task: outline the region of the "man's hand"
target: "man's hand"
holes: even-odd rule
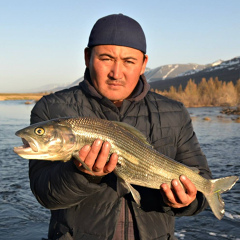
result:
[[[79,152],[79,156],[85,163],[93,172],[95,176],[102,176],[106,175],[114,170],[116,166],[118,159],[117,153],[113,153],[110,158],[108,162],[107,161],[110,149],[111,148],[110,143],[97,139],[97,141],[96,139],[92,145],[93,146],[87,145],[85,145]],[[78,167],[79,170],[88,174],[92,175],[92,173],[84,168],[80,162],[76,160],[74,160],[74,164]]]
[[[171,189],[166,183],[161,184],[160,189],[165,203],[171,207],[174,208],[180,208],[188,206],[191,203],[195,200],[197,192],[197,190],[195,186],[187,177],[182,175],[181,177],[180,175],[180,181],[185,188],[184,190],[178,180],[174,179],[171,184],[172,185]]]

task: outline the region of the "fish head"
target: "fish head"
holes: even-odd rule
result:
[[[75,135],[70,125],[65,120],[59,119],[61,120],[53,120],[42,122],[35,124],[29,126],[20,130],[15,133],[17,136],[21,137],[23,142],[23,146],[17,147],[14,148],[14,152],[20,156],[27,159],[54,160],[61,160],[65,161],[70,159],[76,143],[75,139]]]

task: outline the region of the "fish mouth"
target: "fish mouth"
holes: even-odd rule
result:
[[[14,152],[20,155],[23,154],[31,154],[31,153],[33,154],[38,152],[38,145],[34,139],[30,138],[29,139],[29,140],[25,138],[22,138],[23,145],[18,147],[14,147]]]

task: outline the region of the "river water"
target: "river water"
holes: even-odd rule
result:
[[[49,211],[45,209],[36,201],[29,188],[28,171],[28,161],[21,158],[15,154],[12,150],[14,146],[18,146],[22,144],[20,139],[14,135],[16,131],[28,125],[30,113],[33,105],[25,105],[23,101],[0,101],[0,240],[41,240],[42,237],[47,237],[48,224],[49,220]],[[240,175],[240,161],[239,157],[240,149],[239,145],[240,141],[240,124],[233,121],[230,116],[220,114],[220,108],[188,108],[193,120],[194,129],[197,135],[203,151],[207,157],[209,164],[215,178],[231,175]],[[240,209],[239,205],[240,197],[240,180],[229,193],[223,194],[226,212],[225,217],[220,221],[215,218],[210,209],[208,209],[196,216],[190,217],[181,217],[176,220],[176,228],[175,235],[180,240],[202,239],[207,240],[240,240]],[[211,118],[207,121],[202,119],[205,117]]]

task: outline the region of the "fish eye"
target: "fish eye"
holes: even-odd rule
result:
[[[34,132],[35,132],[35,134],[39,135],[37,136],[42,136],[45,132],[45,130],[43,128],[39,127],[37,128],[36,128]]]

